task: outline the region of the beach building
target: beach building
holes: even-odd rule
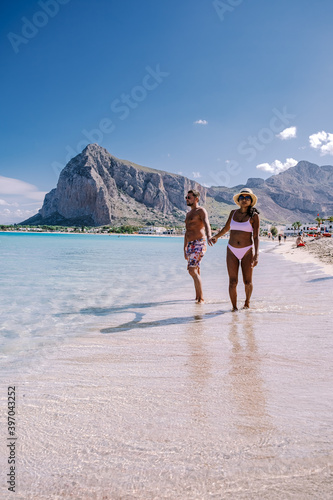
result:
[[[166,234],[167,229],[165,227],[153,226],[146,226],[148,227],[144,227],[139,230],[139,234],[158,235]]]
[[[332,233],[333,231],[333,222],[326,221],[322,224],[318,225],[316,221],[312,221],[314,222],[306,222],[302,224],[299,228],[300,229],[295,228],[290,224],[286,225],[282,232],[288,236],[289,235],[293,235],[299,233],[297,232],[301,232],[305,234],[321,232],[319,233]]]

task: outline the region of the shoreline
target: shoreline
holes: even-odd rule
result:
[[[51,231],[0,231],[0,234],[14,233],[15,234],[27,234],[32,235],[30,234],[39,235],[48,234],[80,235],[106,236],[128,236],[161,237],[184,237],[184,235],[176,234],[149,234],[127,233],[100,233],[78,232],[73,232]]]
[[[316,264],[327,274],[333,276],[333,242],[331,238],[322,238],[319,240],[305,240],[305,246],[297,248],[295,241],[287,241],[280,244],[277,242],[275,246],[270,251],[281,255],[288,260],[296,263],[305,264]]]

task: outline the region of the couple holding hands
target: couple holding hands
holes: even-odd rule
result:
[[[246,309],[250,307],[250,300],[253,288],[252,281],[253,268],[258,264],[259,230],[259,213],[255,207],[258,199],[249,188],[243,188],[240,192],[234,195],[233,200],[240,208],[231,211],[225,226],[212,237],[207,211],[199,205],[200,192],[191,189],[185,198],[187,205],[190,209],[185,220],[186,230],[184,240],[184,255],[188,263],[188,271],[194,281],[197,303],[204,303],[200,273],[200,262],[207,248],[206,243],[206,236],[210,247],[217,242],[218,238],[230,231],[230,237],[227,249],[227,267],[229,278],[229,293],[233,311],[237,311],[237,289],[239,265],[241,265],[246,297],[244,305]]]

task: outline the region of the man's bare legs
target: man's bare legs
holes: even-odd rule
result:
[[[227,268],[229,276],[229,294],[233,309],[231,311],[238,311],[237,304],[237,286],[238,282],[239,260],[227,246]]]
[[[244,308],[247,309],[250,307],[250,300],[253,288],[252,279],[253,268],[252,265],[252,255],[253,257],[252,249],[249,249],[249,250],[244,256],[241,262],[242,273],[243,275],[243,280],[245,287],[245,291],[246,297],[244,305]]]
[[[192,266],[188,268],[189,275],[190,274],[194,281],[195,290],[196,294],[196,299],[195,299],[198,303],[202,303],[204,302],[202,288],[202,284],[200,274],[200,268],[198,267],[192,267]]]

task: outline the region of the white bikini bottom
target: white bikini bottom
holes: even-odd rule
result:
[[[250,249],[254,247],[252,245],[245,247],[238,248],[234,247],[232,247],[229,243],[227,246],[236,257],[238,260],[242,260],[244,256],[247,252]]]

